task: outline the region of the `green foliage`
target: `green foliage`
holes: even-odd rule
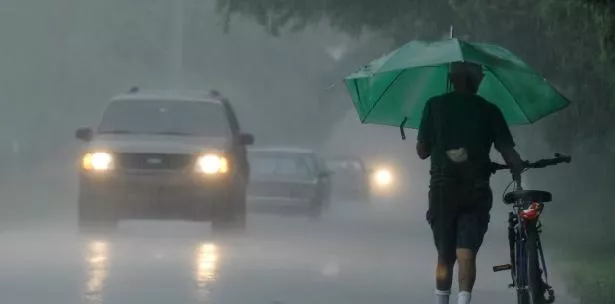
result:
[[[451,12],[446,1],[412,0],[393,0],[387,1],[387,5],[376,4],[371,0],[297,0],[293,1],[275,0],[218,0],[218,9],[226,18],[229,23],[233,15],[249,16],[255,19],[258,24],[265,27],[274,35],[278,35],[282,29],[299,30],[305,28],[308,24],[326,20],[334,27],[352,34],[358,34],[365,29],[382,30],[396,38],[419,37],[433,38],[447,31],[450,24],[436,23],[440,27],[430,31],[426,29],[434,26],[437,20],[444,18]]]
[[[522,2],[524,1],[501,1],[496,8],[483,5],[470,6],[470,3],[487,2],[479,0],[465,2],[457,11],[457,16],[469,16],[473,13],[481,16],[471,20],[482,20],[478,23],[467,25],[476,39],[492,41],[502,44],[524,57],[530,64],[538,69],[546,78],[560,86],[569,98],[575,101],[570,108],[558,115],[558,119],[549,122],[547,137],[551,144],[565,148],[572,148],[572,143],[578,144],[593,137],[602,137],[609,122],[614,116],[611,101],[615,91],[612,90],[615,59],[612,55],[614,50],[610,33],[613,25],[609,20],[609,14],[604,8],[576,0],[553,1],[549,0]]]
[[[615,269],[615,259],[611,257],[605,258],[603,257],[590,260],[584,259],[583,261],[573,260],[566,264],[562,264],[571,279],[569,283],[569,290],[577,296],[581,304],[608,303],[615,303],[615,289],[612,288],[615,286],[615,274],[612,269]]]

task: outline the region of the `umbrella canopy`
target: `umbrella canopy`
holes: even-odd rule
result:
[[[407,127],[418,128],[425,103],[432,97],[443,94],[449,91],[448,71],[451,63],[463,61],[483,65],[485,76],[479,90],[479,95],[498,106],[509,124],[530,124],[569,105],[569,101],[528,65],[509,51],[496,45],[481,43],[472,43],[457,39],[449,39],[436,42],[413,41],[376,60],[345,79],[345,84],[362,123],[397,126],[404,122]]]

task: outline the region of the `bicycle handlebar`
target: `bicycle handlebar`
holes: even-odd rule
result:
[[[571,163],[571,157],[556,153],[554,158],[544,159],[539,160],[535,162],[524,161],[524,168],[526,169],[533,168],[531,169],[540,168],[544,168],[548,166],[553,166],[562,163]],[[494,173],[499,170],[510,169],[510,166],[506,164],[501,164],[493,162],[491,164],[491,172]]]

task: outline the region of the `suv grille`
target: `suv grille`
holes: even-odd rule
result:
[[[117,163],[121,169],[156,170],[181,170],[193,163],[193,156],[184,154],[165,154],[143,153],[121,153],[116,156]]]

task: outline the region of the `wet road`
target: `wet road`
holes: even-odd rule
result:
[[[5,304],[136,303],[304,304],[325,303],[345,304],[404,303],[432,303],[433,250],[429,232],[419,216],[408,216],[410,208],[385,208],[379,211],[349,207],[338,207],[317,223],[302,218],[261,215],[252,215],[249,220],[250,233],[245,237],[218,239],[212,237],[208,225],[176,222],[127,222],[122,224],[118,233],[112,236],[102,237],[78,235],[71,221],[42,227],[4,231],[0,236],[3,249],[0,253],[0,300]],[[479,277],[474,295],[474,303],[514,303],[513,291],[507,290],[508,275],[490,273],[491,266],[506,257],[506,244],[498,238],[503,234],[497,225],[493,225],[480,256]],[[556,303],[574,303],[565,299]]]

